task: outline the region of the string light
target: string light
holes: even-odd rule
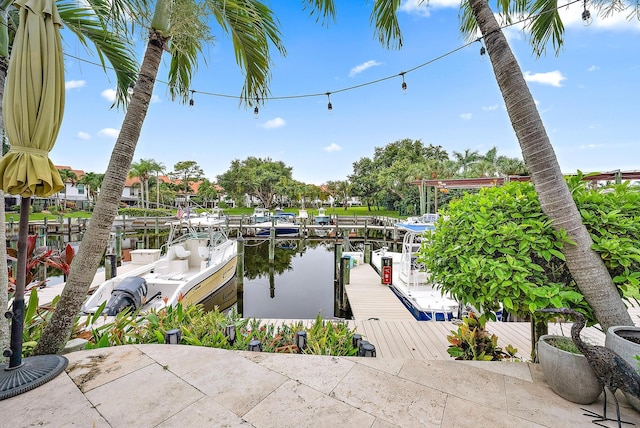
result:
[[[590,13],[587,9],[586,4],[586,0],[584,0],[583,7],[584,5],[584,11],[583,9],[582,15],[583,25],[585,26],[589,26],[592,22],[592,18]]]
[[[402,72],[398,74],[402,77],[402,82],[401,87],[404,93],[406,94],[407,90],[407,85],[405,81],[405,72]]]
[[[315,97],[325,95],[328,97],[328,110],[332,112],[332,105],[330,99],[330,94],[349,91],[363,87],[373,85],[397,77],[399,74],[402,78],[402,88],[404,92],[407,86],[404,77],[405,74],[412,72],[431,64],[455,53],[482,39],[478,39],[460,46],[452,50],[403,72],[360,84],[324,93],[312,93],[272,97],[265,97],[262,101],[271,100],[277,100]],[[552,10],[558,10],[563,7],[567,8],[571,5],[582,1],[584,5],[584,10],[582,14],[582,18],[585,26],[591,24],[592,20],[590,12],[586,8],[586,0],[573,0],[568,3],[558,7]],[[104,64],[98,63],[64,52],[63,55],[69,58],[100,67],[116,71],[113,67],[105,67]],[[224,98],[237,99],[238,95],[233,95],[203,91],[197,91],[202,95]],[[513,26],[520,24],[524,21],[532,19],[536,16],[531,16],[527,17],[521,17],[520,21],[501,25],[501,30]],[[260,98],[256,96],[256,104],[254,108],[254,115],[257,120],[259,113],[259,106]],[[480,49],[481,61],[486,57],[486,49],[483,44]],[[193,95],[196,90],[190,90],[192,94],[191,98],[189,102],[191,108],[194,104]],[[155,83],[161,83],[168,86],[170,83],[158,79]],[[133,88],[128,88],[128,93],[132,94]],[[542,13],[548,13],[552,11],[546,11]]]

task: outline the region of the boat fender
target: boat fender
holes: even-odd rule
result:
[[[131,308],[133,311],[139,309],[144,302],[147,292],[147,284],[145,279],[140,277],[126,277],[113,289],[111,296],[104,310],[108,316],[114,316],[126,308]]]

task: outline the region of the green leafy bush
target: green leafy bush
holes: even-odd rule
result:
[[[439,219],[431,241],[421,249],[420,258],[432,274],[435,282],[458,299],[471,304],[484,311],[494,311],[501,302],[509,312],[520,315],[527,315],[539,308],[567,306],[582,312],[592,324],[596,322],[591,309],[584,300],[567,268],[562,250],[563,245],[571,245],[564,231],[554,230],[549,219],[541,211],[533,185],[529,183],[512,183],[503,187],[486,188],[450,202],[449,207]],[[614,185],[605,191],[589,189],[579,175],[569,179],[569,184],[586,226],[594,240],[594,249],[601,255],[623,297],[627,299],[638,298],[638,284],[640,276],[640,193],[627,184]]]

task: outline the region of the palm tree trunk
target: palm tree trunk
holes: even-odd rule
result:
[[[151,29],[148,44],[131,100],[125,116],[119,136],[116,141],[103,182],[101,191],[85,236],[81,243],[78,254],[73,260],[69,277],[55,311],[34,351],[34,355],[55,354],[62,350],[71,333],[73,325],[98,268],[107,244],[111,228],[116,215],[121,196],[134,154],[144,120],[146,116],[163,51],[163,46],[168,39]]]
[[[486,0],[470,0],[469,2],[485,42],[498,84],[504,99],[508,114],[522,150],[524,160],[530,172],[543,211],[552,221],[555,228],[564,229],[576,245],[565,244],[563,250],[568,267],[578,287],[594,311],[596,317],[605,330],[612,325],[633,325],[631,318],[609,273],[600,257],[592,248],[593,242],[582,220],[565,180],[532,96],[525,81],[520,68]]]

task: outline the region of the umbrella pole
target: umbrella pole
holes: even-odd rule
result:
[[[9,368],[16,368],[22,364],[22,350],[24,319],[24,293],[26,284],[27,246],[29,221],[30,207],[30,197],[21,197],[18,240],[18,252],[16,272],[16,289],[13,302],[10,349],[11,347],[10,355]]]
[[[9,365],[0,365],[0,401],[23,393],[35,388],[51,380],[64,371],[69,361],[65,357],[58,355],[45,355],[33,356],[22,359],[22,350],[24,319],[24,292],[26,284],[27,247],[30,207],[30,197],[21,197],[20,220],[20,227],[18,237],[18,255],[16,279],[16,290],[13,303],[10,349],[5,351],[4,355],[10,357]]]

